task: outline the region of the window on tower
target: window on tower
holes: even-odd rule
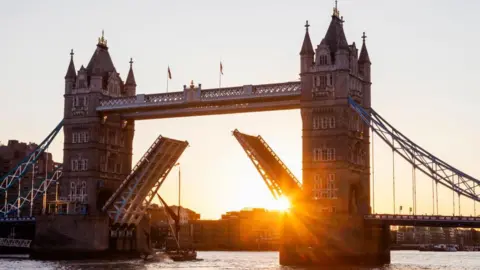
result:
[[[334,129],[335,127],[335,116],[314,116],[313,119],[313,129]]]
[[[335,148],[314,148],[313,155],[313,160],[316,161],[335,161]]]
[[[87,131],[74,131],[76,132],[72,132],[72,143],[85,143],[89,142],[89,132]]]
[[[325,75],[321,75],[320,77],[319,75],[319,85],[318,85],[320,90],[325,90],[327,85],[327,79]]]
[[[72,159],[71,162],[71,171],[87,171],[88,169],[88,159],[76,158],[78,159]]]
[[[327,65],[328,63],[327,59],[327,55],[320,55],[319,60],[319,65]]]
[[[77,191],[76,187],[76,183],[75,182],[71,182],[70,187],[70,196],[73,197],[76,195]]]
[[[338,198],[338,189],[336,185],[335,174],[333,173],[329,173],[331,174],[327,174],[324,178],[321,174],[315,174],[314,177],[313,193],[314,199],[334,199]]]

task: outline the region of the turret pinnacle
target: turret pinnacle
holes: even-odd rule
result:
[[[304,39],[300,54],[301,55],[314,55],[314,52],[308,29],[310,25],[308,23],[308,19],[305,26],[306,30]]]
[[[125,85],[130,86],[136,86],[136,83],[133,70],[133,61],[131,57],[129,64],[130,62],[130,66],[129,73],[128,73]]]
[[[365,43],[366,38],[365,31],[362,36],[363,42],[359,58],[358,62],[361,63],[371,63],[370,60],[368,52],[366,45],[366,41]]]
[[[332,19],[326,34],[324,38],[325,44],[329,46],[329,48],[333,57],[339,49],[343,49],[348,50],[348,44],[343,28],[343,17],[340,17],[340,13],[338,9],[337,2],[336,0],[333,14]]]
[[[76,77],[76,72],[73,60],[73,57],[74,53],[72,48],[70,55],[71,55],[71,57],[70,62],[68,67],[67,72],[65,76],[65,79],[75,79]]]
[[[107,45],[107,41],[104,36],[104,32],[102,29],[102,36],[98,40],[97,47],[88,64],[86,68],[88,75],[93,76],[91,75],[98,76],[107,76],[109,72],[117,72],[114,66],[111,58],[109,54]]]

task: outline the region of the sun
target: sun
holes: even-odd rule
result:
[[[286,197],[280,197],[279,199],[275,200],[273,200],[269,208],[269,209],[273,210],[284,211],[288,211],[291,205],[289,201]]]

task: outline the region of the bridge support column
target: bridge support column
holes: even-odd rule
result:
[[[389,241],[390,243],[389,227],[382,226],[376,227],[366,226],[361,216],[341,215],[313,215],[303,214],[299,211],[293,210],[284,217],[284,228],[282,238],[282,244],[280,250],[280,264],[292,266],[304,265],[327,266],[341,266],[356,265],[379,266],[390,262]]]

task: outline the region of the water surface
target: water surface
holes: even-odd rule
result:
[[[198,252],[198,257],[204,259],[203,261],[193,262],[175,262],[167,260],[160,262],[145,262],[141,260],[111,261],[63,261],[53,262],[37,261],[21,259],[0,259],[0,270],[6,269],[10,270],[17,269],[33,269],[37,270],[58,269],[72,270],[89,269],[127,269],[134,270],[173,269],[269,269],[303,269],[299,268],[283,267],[278,265],[278,252]],[[480,254],[477,252],[429,252],[407,251],[392,251],[391,257],[392,261],[390,265],[380,268],[324,268],[324,269],[347,270],[371,270],[375,269],[382,270],[431,270],[429,269],[442,270],[450,269],[459,270],[476,270],[480,269]]]

